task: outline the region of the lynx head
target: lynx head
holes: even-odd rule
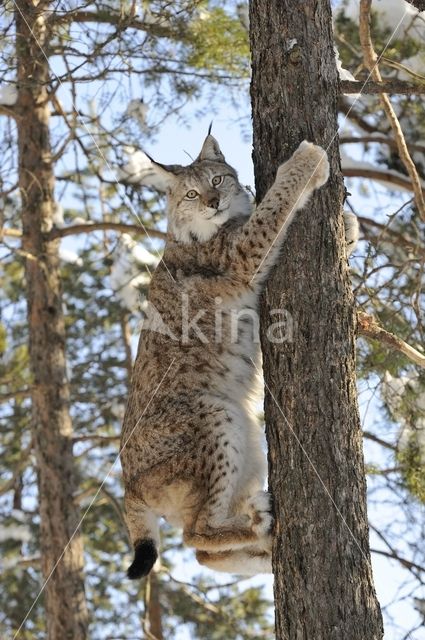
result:
[[[204,142],[199,156],[188,166],[154,164],[155,170],[165,178],[167,185],[168,211],[168,232],[178,241],[186,243],[209,240],[227,220],[233,217],[249,215],[251,208],[249,196],[239,183],[236,171],[226,162],[218,143],[209,133]]]

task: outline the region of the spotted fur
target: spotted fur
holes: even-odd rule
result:
[[[295,212],[305,205],[312,192],[326,182],[329,170],[326,153],[319,147],[304,141],[291,158],[278,169],[275,182],[260,205],[252,212],[249,198],[239,182],[235,170],[227,164],[216,140],[208,134],[198,158],[188,167],[155,165],[168,182],[168,238],[163,258],[152,277],[149,296],[148,316],[141,334],[123,428],[121,457],[125,486],[126,518],[136,557],[129,571],[130,578],[146,575],[155,560],[159,541],[158,519],[163,515],[170,523],[182,527],[184,543],[195,548],[198,561],[214,569],[248,575],[271,570],[271,516],[270,497],[264,491],[266,468],[262,433],[255,414],[256,364],[258,360],[258,334],[255,319],[258,299],[265,279],[278,256],[280,247]]]

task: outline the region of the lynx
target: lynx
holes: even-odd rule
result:
[[[148,317],[142,329],[122,432],[121,457],[124,478],[126,518],[135,554],[127,573],[130,578],[138,578],[148,574],[157,558],[159,542],[158,520],[161,516],[174,525],[182,527],[184,544],[195,548],[198,562],[216,570],[247,575],[271,571],[271,532],[272,522],[270,497],[264,490],[266,466],[261,429],[255,414],[256,363],[258,359],[258,342],[256,338],[255,313],[264,282],[277,259],[288,227],[295,213],[306,204],[312,192],[328,181],[329,167],[325,151],[304,140],[289,160],[279,167],[274,184],[258,207],[253,212],[248,194],[240,184],[235,170],[227,164],[215,138],[208,133],[198,157],[188,166],[153,164],[168,184],[168,230],[165,251],[150,283]],[[352,237],[355,224],[352,218],[347,218],[347,228]],[[235,316],[238,321],[237,336],[234,330]]]

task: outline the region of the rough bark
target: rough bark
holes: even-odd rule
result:
[[[337,101],[339,90],[333,48],[330,4],[328,0],[252,0],[250,5],[252,65],[253,74],[251,87],[254,133],[254,159],[257,195],[260,201],[274,178],[278,165],[288,158],[302,140],[307,139],[329,149],[331,176],[327,185],[317,192],[308,206],[297,216],[290,229],[281,258],[270,279],[262,303],[262,341],[266,389],[265,410],[269,451],[269,482],[274,498],[276,520],[273,553],[275,578],[276,634],[278,640],[379,640],[383,634],[381,616],[373,585],[369,550],[362,440],[357,404],[355,376],[355,320],[352,294],[345,255],[341,209],[343,190],[337,139]],[[293,341],[279,345],[271,344],[266,335],[270,309],[288,310],[294,322]]]
[[[42,575],[47,583],[44,590],[46,613],[47,637],[51,640],[67,639],[80,640],[86,637],[87,617],[83,576],[83,550],[80,532],[75,530],[78,523],[78,513],[73,501],[76,485],[72,449],[72,426],[69,411],[69,392],[65,366],[65,330],[61,298],[58,247],[59,240],[47,240],[46,233],[52,225],[54,177],[50,149],[48,92],[49,72],[48,63],[42,49],[50,39],[46,27],[45,12],[49,3],[32,0],[16,0],[16,47],[19,95],[16,107],[19,151],[19,182],[22,205],[22,248],[25,255],[25,280],[27,296],[30,366],[33,380],[32,389],[32,425],[37,464],[40,517],[40,539]]]

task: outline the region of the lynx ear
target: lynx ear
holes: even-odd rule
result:
[[[166,165],[156,162],[152,157],[145,153],[150,162],[152,171],[156,174],[163,184],[165,191],[165,187],[172,187],[175,181],[178,174],[183,168],[179,165]]]
[[[208,134],[204,142],[200,153],[198,157],[197,156],[197,161],[207,160],[211,160],[215,161],[224,162],[225,160],[224,156],[220,149],[219,145],[216,139],[212,135]]]

